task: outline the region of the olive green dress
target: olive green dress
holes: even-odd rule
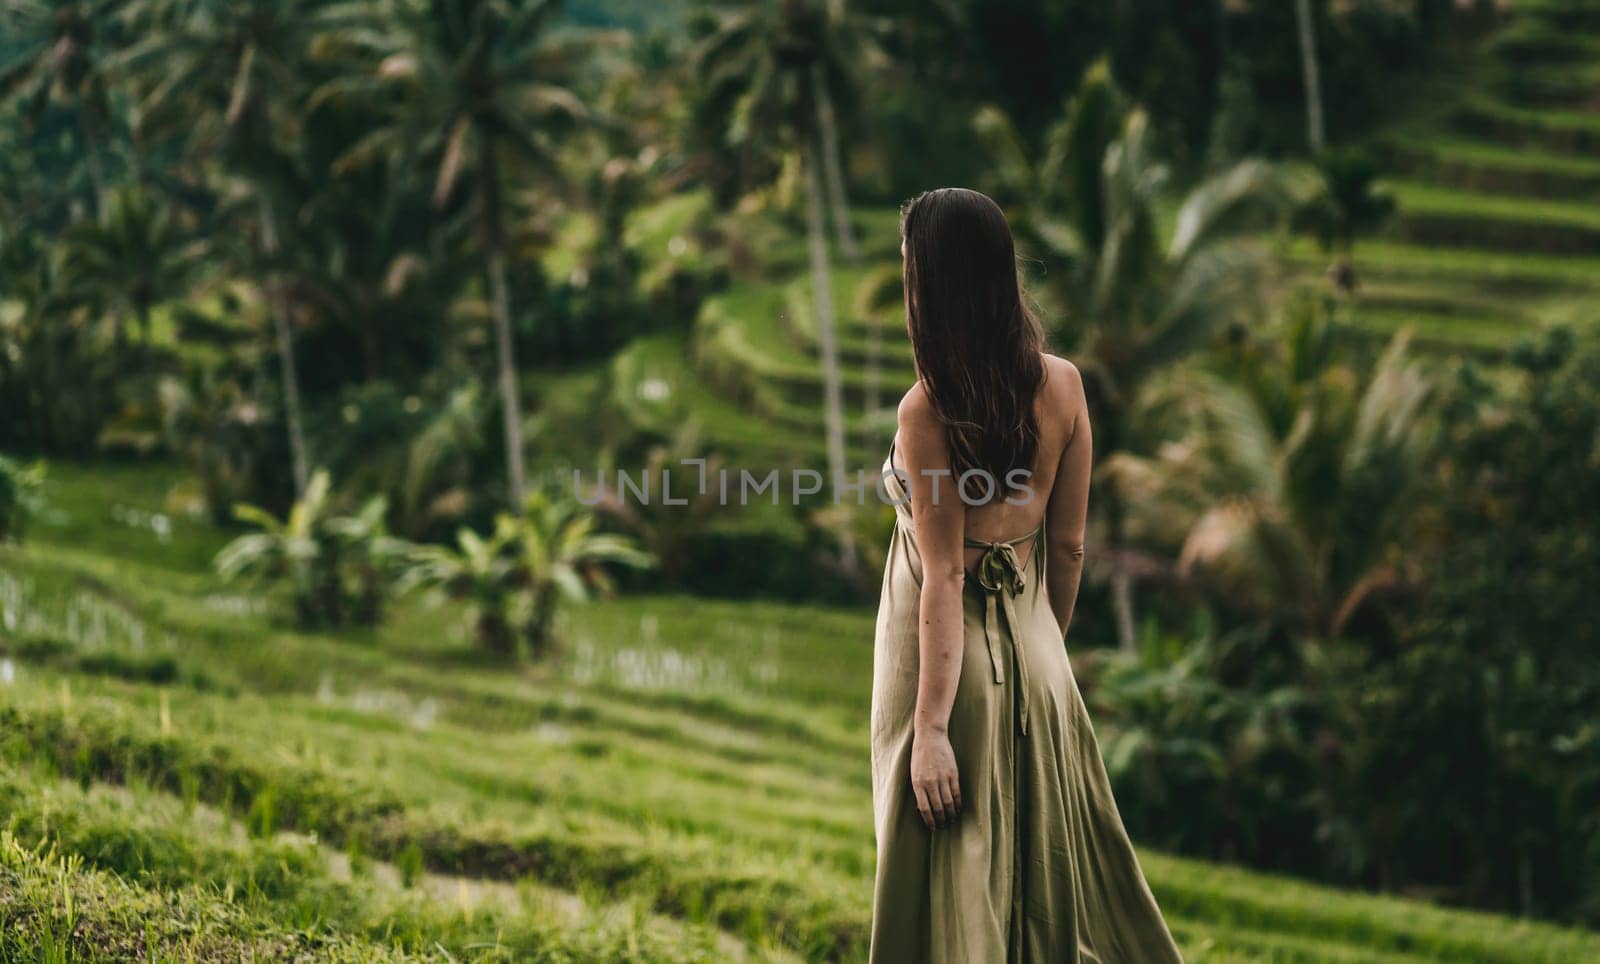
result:
[[[1048,599],[1044,526],[1010,543],[965,542],[987,550],[965,581],[963,662],[948,730],[959,770],[963,809],[951,827],[929,831],[921,821],[909,779],[918,673],[919,595],[922,569],[904,489],[889,472],[895,455],[892,446],[886,465],[885,487],[900,503],[885,570],[876,631],[871,723],[873,798],[877,848],[870,954],[873,963],[962,964],[969,962],[1080,962],[1087,964],[1163,964],[1182,960],[1145,878],[1118,812],[1090,720]]]

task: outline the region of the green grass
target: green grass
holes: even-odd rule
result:
[[[259,810],[240,821],[189,796],[168,794],[146,786],[69,782],[35,769],[0,763],[8,835],[17,844],[12,856],[37,858],[42,852],[68,855],[91,872],[110,874],[151,894],[216,895],[261,935],[304,940],[316,954],[361,951],[353,956],[390,957],[465,955],[481,958],[604,960],[628,944],[647,947],[651,959],[711,961],[740,955],[743,946],[708,928],[657,915],[636,904],[568,894],[529,881],[507,886],[435,874],[379,860],[359,848],[335,850],[306,835],[277,832],[262,823]]]
[[[1479,96],[1463,104],[1457,113],[1456,123],[1469,131],[1514,144],[1540,146],[1553,150],[1581,154],[1594,146],[1600,136],[1600,115],[1574,108],[1556,108],[1510,102],[1499,97]]]
[[[281,623],[282,602],[218,584],[209,561],[229,535],[186,513],[182,475],[161,465],[52,465],[49,509],[23,548],[0,548],[0,834],[0,960],[121,959],[146,946],[167,958],[655,960],[859,959],[865,955],[873,855],[867,747],[873,625],[870,611],[657,596],[621,599],[563,613],[561,658],[550,666],[505,668],[474,651],[461,611],[402,600],[380,631],[302,634]],[[1384,337],[1403,325],[1429,350],[1492,355],[1524,333],[1561,320],[1592,327],[1600,293],[1600,253],[1572,254],[1600,235],[1600,208],[1567,195],[1599,177],[1600,116],[1539,98],[1586,84],[1593,67],[1564,53],[1589,46],[1545,27],[1523,25],[1499,40],[1494,57],[1560,56],[1526,71],[1540,83],[1467,92],[1463,105],[1388,138],[1418,173],[1396,185],[1402,210],[1397,236],[1424,225],[1427,243],[1392,236],[1360,244],[1361,297],[1339,317],[1358,336]],[[822,458],[821,378],[804,246],[793,224],[767,212],[716,219],[704,194],[684,194],[634,213],[625,230],[661,282],[675,269],[726,256],[733,284],[708,302],[693,330],[639,338],[608,363],[575,374],[529,378],[529,390],[567,402],[540,408],[569,433],[602,407],[632,431],[667,437],[693,419],[735,465],[816,465]],[[1565,961],[1600,959],[1600,936],[1390,897],[1346,893],[1280,877],[1140,851],[1153,888],[1189,961]],[[884,325],[880,402],[889,410],[912,374],[898,312],[860,317],[854,293],[870,267],[898,262],[895,210],[886,206],[853,212],[868,266],[837,269],[834,289],[854,460],[875,462],[863,407],[868,324]],[[593,237],[592,221],[566,222],[547,260],[556,277],[569,275]],[[1290,239],[1280,249],[1293,284],[1321,276],[1329,258],[1306,239]],[[1527,8],[1551,24],[1579,8],[1542,2]]]
[[[29,545],[0,551],[0,680],[0,826],[14,836],[0,860],[0,903],[34,952],[68,939],[90,960],[147,938],[173,956],[269,956],[289,946],[321,959],[419,958],[597,960],[857,959],[864,953],[873,855],[866,759],[872,623],[869,611],[657,597],[632,598],[566,612],[560,625],[567,646],[559,664],[508,671],[476,656],[458,612],[406,602],[381,632],[305,635],[278,624],[274,610],[217,584],[204,563],[224,536],[195,519],[173,519],[166,536],[112,518],[159,508],[178,475],[160,467],[52,466],[51,515],[37,524]],[[1152,883],[1191,961],[1556,961],[1600,954],[1600,937],[1323,887],[1141,851]],[[186,922],[214,916],[219,925],[200,934]]]
[[[1388,185],[1396,195],[1405,216],[1451,216],[1486,221],[1579,229],[1600,232],[1600,206],[1531,197],[1508,197],[1460,190],[1422,182],[1399,181]]]
[[[779,393],[755,380],[749,381],[750,389],[743,395],[731,380],[742,370],[736,368],[713,384],[704,370],[691,363],[693,350],[685,335],[668,334],[637,339],[613,359],[613,402],[638,430],[669,437],[689,421],[698,424],[707,438],[725,453],[752,463],[751,469],[773,465],[810,464],[823,456],[820,410],[809,421],[803,411],[785,424],[764,413],[794,408]]]
[[[1523,252],[1512,250],[1453,248],[1415,244],[1392,238],[1378,238],[1359,242],[1354,256],[1364,278],[1395,278],[1449,286],[1470,295],[1474,291],[1495,290],[1523,295],[1561,291],[1593,293],[1600,289],[1600,256],[1575,257]],[[1281,254],[1290,264],[1319,272],[1325,270],[1331,258],[1310,239],[1295,239],[1281,247]]]
[[[1387,140],[1406,154],[1433,162],[1437,166],[1452,166],[1473,171],[1488,186],[1495,175],[1517,182],[1531,183],[1534,178],[1547,178],[1552,185],[1592,187],[1595,179],[1600,179],[1600,161],[1588,156],[1567,154],[1545,150],[1521,148],[1503,143],[1423,131],[1398,133]]]

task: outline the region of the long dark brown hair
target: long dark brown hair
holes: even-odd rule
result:
[[[993,481],[971,479],[965,489],[969,503],[1006,495],[1008,473],[1017,469],[1031,470],[1040,435],[1032,406],[1044,378],[1042,328],[1023,300],[1011,230],[1001,208],[985,194],[962,188],[944,188],[921,193],[901,206],[900,231],[905,244],[904,285],[908,329],[918,376],[942,425],[954,474],[983,469]]]

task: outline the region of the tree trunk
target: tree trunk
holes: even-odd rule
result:
[[[282,371],[285,413],[288,431],[296,499],[303,495],[308,483],[308,464],[302,424],[301,402],[296,368],[288,297],[279,281],[268,282],[268,293]],[[265,194],[259,196],[263,248],[270,259],[277,254],[279,242],[274,213]]]
[[[475,625],[475,634],[479,644],[484,650],[498,657],[509,658],[516,654],[516,638],[511,626],[500,612],[485,609],[480,612]]]
[[[1325,143],[1324,119],[1313,15],[1310,0],[1296,0],[1296,8],[1306,102],[1309,144],[1313,153],[1321,153]]]
[[[1137,652],[1137,640],[1132,590],[1132,576],[1119,566],[1111,575],[1111,585],[1114,616],[1120,649],[1130,654]]]
[[[1137,651],[1136,617],[1133,595],[1133,577],[1126,562],[1122,561],[1114,554],[1110,581],[1113,614],[1119,646],[1123,651],[1131,654]],[[1120,500],[1110,485],[1102,495],[1106,514],[1108,542],[1113,550],[1123,549],[1124,539],[1123,508]]]
[[[526,630],[530,659],[539,662],[546,660],[554,650],[554,619],[559,595],[554,585],[545,585],[537,591],[530,620]]]
[[[510,500],[514,509],[520,510],[525,496],[525,483],[521,418],[517,375],[506,281],[504,255],[500,250],[489,251],[489,270],[496,335],[500,391],[502,398],[504,429]]]
[[[521,511],[525,496],[522,431],[518,381],[506,276],[503,236],[500,222],[498,173],[493,144],[491,140],[482,146],[479,192],[483,241],[486,249],[497,350],[498,380],[502,403],[509,495],[513,510]]]
[[[849,218],[849,203],[843,175],[835,111],[821,69],[813,68],[813,84],[830,207],[840,254],[846,264],[853,267],[861,264],[861,256]],[[869,450],[875,450],[879,443],[875,419],[880,403],[881,350],[882,339],[879,326],[874,322],[868,325],[863,411],[867,426],[867,442]]]
[[[834,326],[830,265],[824,226],[824,191],[817,137],[806,138],[807,208],[808,241],[813,288],[814,318],[824,382],[824,408],[827,464],[830,482],[836,492],[845,475],[845,435],[840,371]]]
[[[835,110],[820,67],[812,67],[812,80],[826,185],[840,256],[847,265],[858,265],[861,258],[849,219],[849,207],[842,169]]]
[[[839,348],[833,329],[833,273],[828,263],[828,241],[823,228],[823,197],[821,153],[817,136],[807,136],[806,141],[806,235],[811,251],[811,279],[813,311],[817,328],[817,344],[822,356],[822,415],[827,438],[829,492],[831,497],[837,494],[845,476],[844,414],[844,392],[840,385]],[[839,538],[840,562],[847,574],[854,574],[856,567],[855,540],[847,527]]]

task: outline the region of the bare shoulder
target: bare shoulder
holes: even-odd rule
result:
[[[1056,411],[1075,411],[1086,402],[1082,374],[1075,364],[1068,359],[1044,352],[1045,374],[1044,390],[1049,409]]]
[[[897,426],[901,447],[911,452],[921,452],[921,458],[935,462],[942,456],[944,444],[943,428],[925,389],[919,379],[903,396],[897,408]]]
[[[931,401],[920,379],[912,385],[903,396],[897,407],[897,423],[902,432],[913,433],[927,430],[938,423]]]

